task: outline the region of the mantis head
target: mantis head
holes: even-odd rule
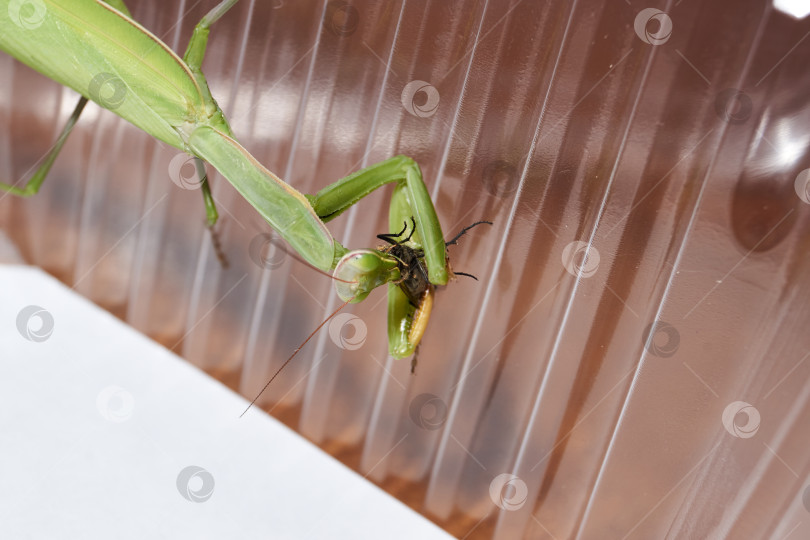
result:
[[[335,268],[333,275],[335,279],[335,288],[338,295],[344,302],[356,303],[364,300],[373,289],[388,282],[399,280],[400,275],[397,265],[397,260],[390,256],[379,251],[368,249],[362,249],[349,252],[341,258]]]

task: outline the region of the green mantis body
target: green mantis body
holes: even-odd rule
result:
[[[431,286],[447,284],[450,274],[446,259],[446,248],[439,221],[416,162],[400,155],[350,175],[312,195],[303,195],[266,169],[237,142],[201,71],[210,26],[238,1],[224,0],[211,10],[196,27],[183,59],[133,19],[121,0],[0,0],[0,49],[38,71],[84,96],[42,168],[22,187],[0,183],[5,190],[25,197],[36,192],[87,99],[93,100],[159,140],[202,159],[216,168],[287,242],[309,263],[324,271],[334,271],[339,295],[344,301],[359,302],[378,286],[389,283],[389,350],[393,357],[403,358],[413,354],[422,332],[411,333],[411,324],[420,307],[412,303],[396,284],[404,279],[395,258],[385,250],[350,251],[333,239],[325,224],[380,186],[395,182],[390,209],[391,231],[414,219],[415,227],[406,245],[422,254]],[[217,220],[217,212],[205,177],[202,186],[210,225]]]

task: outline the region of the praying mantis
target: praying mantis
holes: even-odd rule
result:
[[[60,135],[40,167],[22,186],[0,182],[0,189],[22,197],[36,194],[88,100],[98,103],[159,140],[195,156],[209,227],[216,223],[218,214],[202,161],[214,166],[307,263],[334,276],[337,293],[345,303],[361,302],[378,286],[387,285],[389,353],[396,359],[411,357],[423,336],[432,306],[435,286],[446,285],[454,275],[447,260],[447,247],[456,241],[445,242],[439,220],[417,164],[409,157],[397,156],[358,171],[310,195],[302,194],[261,165],[237,140],[210,90],[201,68],[211,26],[239,1],[222,0],[199,21],[182,58],[134,20],[122,0],[0,0],[0,49],[48,77],[78,92],[82,96]],[[385,248],[349,250],[333,238],[325,224],[372,192],[389,183],[395,184],[391,198],[389,214],[390,229],[403,232],[379,236],[391,245]]]

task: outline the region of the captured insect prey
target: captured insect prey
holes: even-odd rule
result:
[[[408,343],[413,344],[414,348],[411,366],[411,373],[415,372],[418,356],[418,348],[427,326],[434,302],[435,288],[429,281],[424,261],[424,252],[420,249],[415,249],[408,245],[416,229],[415,219],[411,216],[411,230],[407,237],[403,238],[408,228],[407,222],[403,224],[403,229],[397,234],[381,234],[376,237],[392,245],[380,249],[397,260],[400,279],[390,283],[398,286],[408,299],[409,304],[413,311],[408,313],[407,318]],[[445,247],[457,244],[459,238],[475,226],[482,224],[493,224],[488,221],[479,221],[462,229],[454,238],[445,243]],[[452,276],[466,276],[478,280],[475,276],[462,272],[453,272],[450,267],[448,258],[448,270]]]

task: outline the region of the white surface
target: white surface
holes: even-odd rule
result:
[[[802,19],[810,13],[810,0],[774,0],[774,7],[778,10],[783,12],[797,19]]]
[[[0,524],[0,538],[136,538],[355,538],[451,538],[446,533],[257,409],[238,419],[246,404],[245,400],[33,267],[0,265]],[[207,470],[215,483],[209,500],[191,503],[178,491],[178,475],[189,465]],[[28,305],[42,306],[53,318],[53,333],[43,341],[27,341],[18,329],[18,314]],[[202,488],[201,477],[191,480],[192,491]],[[40,323],[33,319],[26,328],[36,333]]]

